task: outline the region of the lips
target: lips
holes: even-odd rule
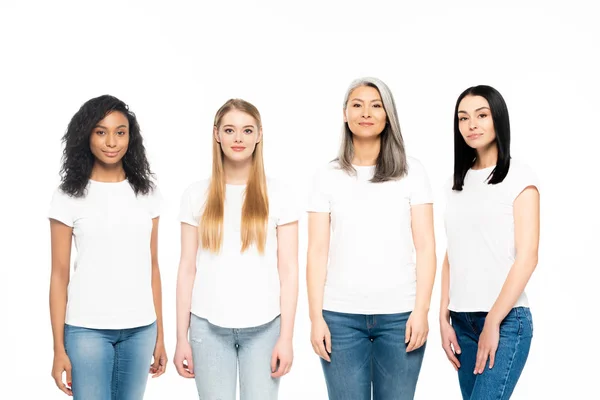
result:
[[[241,152],[241,151],[245,150],[245,147],[239,147],[235,146],[237,147],[231,147],[232,150],[237,152]]]
[[[374,124],[375,123],[366,122],[362,122],[358,124],[361,126],[373,126]]]
[[[473,140],[478,138],[482,136],[484,134],[482,133],[474,133],[476,134],[471,134],[467,136],[468,139]]]
[[[102,151],[105,156],[112,158],[117,156],[120,152],[120,150],[116,151],[108,152],[106,151]]]

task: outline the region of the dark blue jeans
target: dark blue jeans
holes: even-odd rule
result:
[[[452,326],[456,333],[461,352],[457,357],[461,364],[458,374],[463,399],[484,400],[504,400],[510,398],[527,360],[533,333],[532,317],[529,308],[517,307],[512,309],[502,322],[500,328],[500,338],[493,368],[489,369],[489,359],[482,375],[474,375],[479,336],[482,332],[487,312],[450,312]]]
[[[323,310],[323,315],[331,333],[331,363],[321,359],[330,400],[370,400],[372,392],[374,400],[394,400],[413,399],[426,345],[409,353],[406,352],[405,337],[405,327],[410,313],[374,315],[348,314]]]

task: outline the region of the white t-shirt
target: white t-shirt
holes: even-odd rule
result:
[[[375,166],[355,166],[358,175],[352,176],[338,168],[338,164],[333,162],[316,174],[308,212],[328,212],[331,217],[331,233],[323,309],[331,311],[358,314],[387,314],[413,311],[416,294],[416,268],[411,223],[411,205],[432,203],[432,193],[425,169],[418,160],[408,157],[408,174],[401,179],[379,183],[369,182],[375,171]]]
[[[299,213],[292,193],[275,180],[267,179],[267,193],[269,201],[269,212],[265,252],[261,255],[254,244],[245,251],[241,253],[241,217],[246,185],[226,185],[226,194],[223,225],[223,240],[220,253],[215,254],[199,246],[196,259],[196,273],[192,296],[191,311],[194,315],[206,319],[214,325],[227,328],[243,328],[259,326],[272,320],[280,314],[280,283],[278,271],[277,242],[277,227],[299,220]],[[182,197],[179,219],[183,222],[198,227],[203,211],[210,180],[207,179],[193,184],[187,188]]]
[[[96,329],[124,329],[148,325],[156,319],[151,282],[152,261],[150,245],[153,219],[159,216],[160,196],[158,188],[146,195],[136,196],[127,180],[116,183],[99,182],[90,180],[84,197],[74,199],[57,188],[51,203],[49,217],[73,228],[73,233],[77,254],[68,288],[68,298],[65,323],[70,325]]]
[[[529,167],[517,160],[511,159],[509,170],[503,182],[492,185],[486,182],[494,167],[477,170],[469,170],[466,174],[462,191],[453,191],[451,181],[446,185],[447,201],[445,217],[448,256],[450,268],[450,297],[449,310],[463,312],[489,311],[497,299],[516,257],[513,206],[514,201],[523,190],[529,186],[538,186],[537,177]],[[527,295],[523,292],[514,306],[528,307]]]

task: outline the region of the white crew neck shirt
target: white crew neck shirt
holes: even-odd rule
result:
[[[226,185],[226,197],[224,206],[223,239],[221,251],[217,255],[199,247],[196,258],[196,274],[192,294],[191,312],[195,315],[208,320],[211,324],[227,328],[245,328],[259,326],[269,322],[280,314],[280,283],[278,271],[277,242],[277,227],[299,220],[299,211],[292,193],[278,181],[267,179],[267,194],[269,202],[269,212],[266,241],[264,254],[260,254],[255,244],[241,253],[241,228],[242,208],[245,195],[246,185]],[[181,222],[198,227],[201,220],[210,180],[207,179],[191,184],[183,194],[179,218]]]
[[[324,291],[323,310],[355,314],[387,314],[413,311],[416,295],[416,267],[411,224],[411,206],[415,205],[433,203],[433,198],[427,174],[421,163],[413,157],[407,157],[408,173],[402,179],[378,183],[369,182],[375,171],[375,166],[355,166],[357,173],[355,177],[338,168],[337,162],[331,163],[316,173],[307,211],[330,213],[331,229],[327,275]]]
[[[525,164],[517,160],[511,159],[508,173],[503,182],[493,185],[486,183],[495,166],[478,170],[470,169],[466,174],[462,191],[452,191],[452,178],[446,186],[447,201],[445,219],[448,257],[450,269],[450,298],[449,309],[458,312],[488,312],[496,301],[516,257],[513,204],[516,198],[529,186],[539,187],[538,180],[534,172]],[[513,307],[528,307],[528,300],[524,291]]]
[[[71,197],[59,189],[54,192],[48,217],[73,228],[76,256],[68,288],[68,297],[65,323],[74,326],[96,329],[127,329],[151,324],[156,319],[151,282],[152,265],[150,244],[152,228],[152,219],[159,216],[160,194],[156,188],[147,195],[136,196],[128,180],[112,183],[89,180],[85,196],[80,198]]]

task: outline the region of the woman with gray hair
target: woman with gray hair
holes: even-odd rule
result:
[[[309,204],[309,234],[307,276],[310,316],[312,324],[311,340],[314,351],[320,356],[330,399],[357,400],[375,399],[380,400],[413,399],[424,353],[428,330],[428,313],[436,266],[432,195],[426,172],[419,161],[406,155],[393,97],[385,83],[375,78],[364,78],[353,81],[345,95],[343,137],[338,157],[316,173]]]

